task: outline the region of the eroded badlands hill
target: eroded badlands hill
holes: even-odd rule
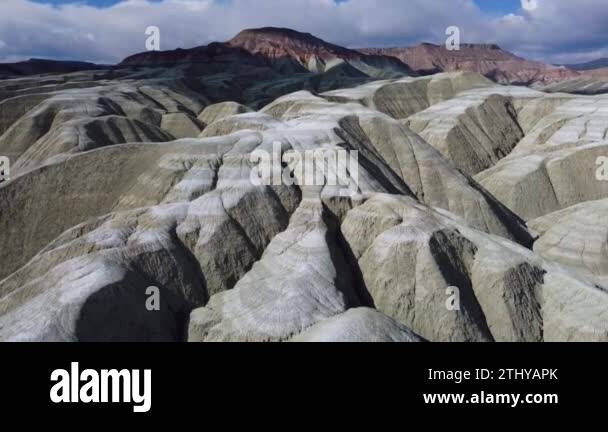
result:
[[[242,71],[222,68],[235,52],[216,52],[217,64],[184,63],[166,67],[148,66],[0,82],[0,155],[11,157],[11,180],[0,184],[0,340],[87,341],[116,340],[263,341],[608,341],[607,243],[605,210],[608,182],[596,179],[596,158],[608,155],[608,96],[575,96],[497,85],[478,74],[464,72],[354,83],[349,76],[305,73],[302,77],[284,76],[265,65],[249,64],[263,77],[255,81]],[[272,151],[278,142],[282,152],[316,150],[358,152],[359,181],[355,195],[344,197],[336,186],[256,185],[250,180],[254,150]],[[146,310],[147,287],[160,288],[160,311]],[[459,292],[459,308],[446,308],[448,287]]]

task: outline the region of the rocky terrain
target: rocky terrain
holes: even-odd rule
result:
[[[578,64],[566,65],[567,68],[573,71],[577,71],[577,76],[571,77],[550,83],[545,86],[538,87],[547,92],[564,92],[576,94],[591,95],[604,93],[608,93],[608,59],[601,58],[594,61]]]
[[[608,67],[604,67],[606,68],[601,68],[585,72],[586,75],[589,75],[593,77],[600,78],[604,78],[608,81]]]
[[[577,77],[561,81],[552,83],[543,87],[540,87],[543,91],[551,93],[562,92],[585,95],[594,95],[608,93],[608,68],[599,68],[601,69],[588,70],[583,72]]]
[[[502,49],[498,46],[493,44],[461,44],[460,49],[451,51],[444,46],[427,43],[423,43],[414,47],[378,48],[370,48],[359,50],[364,53],[391,56],[400,60],[418,73],[426,75],[442,72],[467,71],[481,74],[501,84],[528,85],[544,85],[577,77],[579,73],[566,67],[553,66],[539,62],[526,60]]]
[[[608,95],[595,88],[586,92],[501,85],[476,72],[460,71],[421,76],[381,54],[363,54],[324,43],[310,35],[296,34],[276,45],[274,29],[242,33],[230,42],[185,50],[137,54],[112,69],[0,80],[0,155],[11,159],[10,179],[0,184],[0,341],[470,341],[608,341],[608,182],[598,177],[598,158],[608,157]],[[357,152],[357,184],[349,195],[323,175],[321,183],[310,184],[296,171],[297,183],[252,183],[253,153],[272,152],[278,147],[281,154],[319,150],[332,154]],[[159,289],[160,308],[148,310],[149,286]]]

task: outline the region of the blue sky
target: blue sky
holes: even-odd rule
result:
[[[49,3],[57,5],[59,4],[74,3],[80,3],[80,2],[89,4],[95,6],[110,6],[119,2],[121,0],[84,0],[86,1],[80,0],[34,0],[35,2],[40,3]]]
[[[328,41],[349,47],[392,46],[408,46],[423,42],[444,43],[446,27],[459,26],[464,43],[495,43],[521,56],[556,63],[581,62],[608,56],[608,0],[527,0],[537,2],[537,7],[532,11],[522,9],[521,0],[342,0],[334,2],[326,0],[0,0],[0,62],[15,61],[36,57],[93,61],[107,63],[117,62],[128,55],[145,50],[145,28],[157,25],[161,31],[161,49],[186,48],[229,39],[242,29],[265,26],[281,26],[312,33]]]
[[[494,13],[506,13],[515,11],[519,9],[521,5],[521,0],[475,0],[475,3],[483,10]],[[34,0],[35,2],[42,3],[48,3],[56,5],[71,3],[85,3],[93,6],[102,7],[111,6],[123,0]],[[335,0],[339,3],[346,0]],[[160,0],[149,0],[152,2]]]

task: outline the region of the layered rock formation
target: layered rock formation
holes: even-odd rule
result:
[[[584,202],[608,197],[608,183],[597,178],[597,160],[608,153],[607,98],[602,96],[576,97],[561,95],[555,95],[532,101],[525,105],[519,114],[523,122],[527,117],[529,126],[526,135],[509,155],[494,166],[476,176],[476,180],[508,207],[526,220],[536,218]]]
[[[564,67],[558,67],[538,62],[526,60],[500,48],[493,44],[461,44],[460,49],[450,51],[446,47],[428,43],[424,43],[414,47],[376,48],[360,49],[362,53],[392,56],[399,59],[420,74],[432,74],[442,72],[467,71],[481,74],[499,83],[506,84],[540,85],[565,80],[578,76],[577,72]]]
[[[335,45],[324,41],[308,33],[302,33],[289,29],[269,27],[265,28],[246,30],[240,33],[228,42],[228,46],[241,48],[250,53],[270,60],[274,64],[280,65],[290,62],[294,62],[306,70],[313,72],[325,72],[334,68],[339,68],[353,71],[377,78],[384,78],[405,75],[413,75],[412,69],[392,56],[388,56],[381,54],[366,54]]]
[[[593,77],[600,78],[608,78],[608,67],[603,67],[605,68],[601,68],[592,70],[585,72],[585,75],[589,75]]]
[[[608,156],[607,95],[553,94],[526,88],[498,85],[479,74],[464,72],[376,80],[349,69],[358,62],[349,52],[300,34],[277,46],[266,30],[199,52],[145,53],[112,70],[0,81],[0,155],[11,158],[11,179],[0,183],[0,340],[24,341],[374,341],[393,342],[444,341],[608,341],[608,277],[605,218],[608,183],[597,177],[597,159]],[[309,183],[304,173],[294,169],[292,182],[254,182],[255,153],[291,155],[321,150],[339,162],[339,154],[357,155],[356,165],[348,165],[351,185],[334,184],[326,171]],[[344,65],[311,72],[307,65],[343,56]],[[148,309],[149,287],[158,289],[160,309]],[[286,72],[285,54],[298,72]],[[315,56],[301,56],[302,45]]]
[[[540,237],[533,246],[536,252],[547,259],[573,267],[587,275],[599,277],[604,287],[608,281],[608,223],[606,219],[608,199],[594,201],[588,201],[544,216],[529,222],[530,228],[537,232]]]
[[[186,69],[201,69],[222,66],[226,69],[247,66],[251,68],[260,68],[269,67],[275,72],[291,74],[313,73],[321,74],[334,70],[333,74],[345,75],[354,78],[370,77],[379,78],[388,78],[415,74],[410,68],[399,60],[391,56],[366,54],[329,43],[309,34],[283,28],[265,27],[267,28],[244,30],[229,41],[221,43],[217,42],[190,49],[180,49],[171,51],[142,53],[131,56],[121,62],[120,66],[163,66],[181,64]]]
[[[603,94],[608,93],[608,69],[597,69],[599,70],[585,71],[580,77],[553,83],[542,88],[543,91],[551,93],[556,93],[560,92],[576,94],[588,95]]]

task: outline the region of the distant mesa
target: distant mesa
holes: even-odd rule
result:
[[[52,74],[76,72],[85,70],[104,69],[108,67],[87,62],[71,61],[64,61],[32,58],[26,61],[11,63],[0,63],[0,79],[12,77],[27,76],[45,74]]]
[[[367,54],[329,43],[309,33],[304,33],[285,28],[265,27],[265,28],[244,30],[227,42],[215,42],[208,45],[185,50],[178,50],[158,52],[146,52],[133,55],[122,61],[119,66],[136,66],[167,65],[181,63],[189,63],[236,62],[260,66],[269,65],[278,71],[290,73],[324,73],[338,67],[348,74],[362,74],[369,77],[380,78],[388,78],[417,75],[409,67],[399,60],[390,56]]]
[[[413,47],[373,48],[360,49],[362,53],[392,56],[406,64],[418,74],[427,75],[443,72],[466,71],[479,73],[501,84],[516,84],[523,85],[546,84],[576,77],[578,73],[568,69],[559,69],[541,62],[531,61],[522,58],[502,49],[497,44],[461,44],[459,50],[449,51],[446,47],[429,43],[423,43]]]
[[[608,68],[608,58],[602,58],[588,62],[575,64],[565,65],[567,68],[579,71],[587,71]]]
[[[579,73],[568,68],[560,68],[540,62],[527,60],[502,49],[496,44],[461,44],[460,50],[450,52],[443,46],[430,43],[422,43],[414,47],[373,48],[351,49],[327,42],[311,34],[285,28],[266,27],[244,30],[227,42],[211,44],[205,47],[156,53],[152,52],[137,54],[124,60],[121,65],[142,65],[209,61],[213,54],[230,52],[240,57],[240,61],[250,61],[254,58],[289,71],[323,73],[337,67],[346,65],[373,78],[390,78],[399,75],[409,76],[428,75],[442,72],[467,71],[479,73],[499,83],[526,85],[544,85],[578,77]]]
[[[273,72],[285,75],[312,73],[362,78],[387,79],[405,76],[429,75],[441,72],[467,71],[479,73],[501,84],[507,84],[543,86],[580,77],[583,71],[594,70],[608,66],[608,58],[585,64],[558,67],[540,62],[527,60],[505,50],[495,44],[461,44],[459,51],[449,51],[443,46],[425,42],[413,47],[371,48],[351,49],[328,42],[313,35],[286,28],[264,27],[244,30],[227,42],[214,42],[207,45],[186,49],[141,52],[127,57],[114,68],[145,66],[168,67],[183,65],[186,74],[195,75],[202,70],[206,73],[234,72],[238,74],[270,67]],[[103,68],[92,63],[43,60],[32,59],[26,62],[0,65],[0,78],[47,73],[62,73]],[[607,72],[601,70],[592,77],[605,77]]]

